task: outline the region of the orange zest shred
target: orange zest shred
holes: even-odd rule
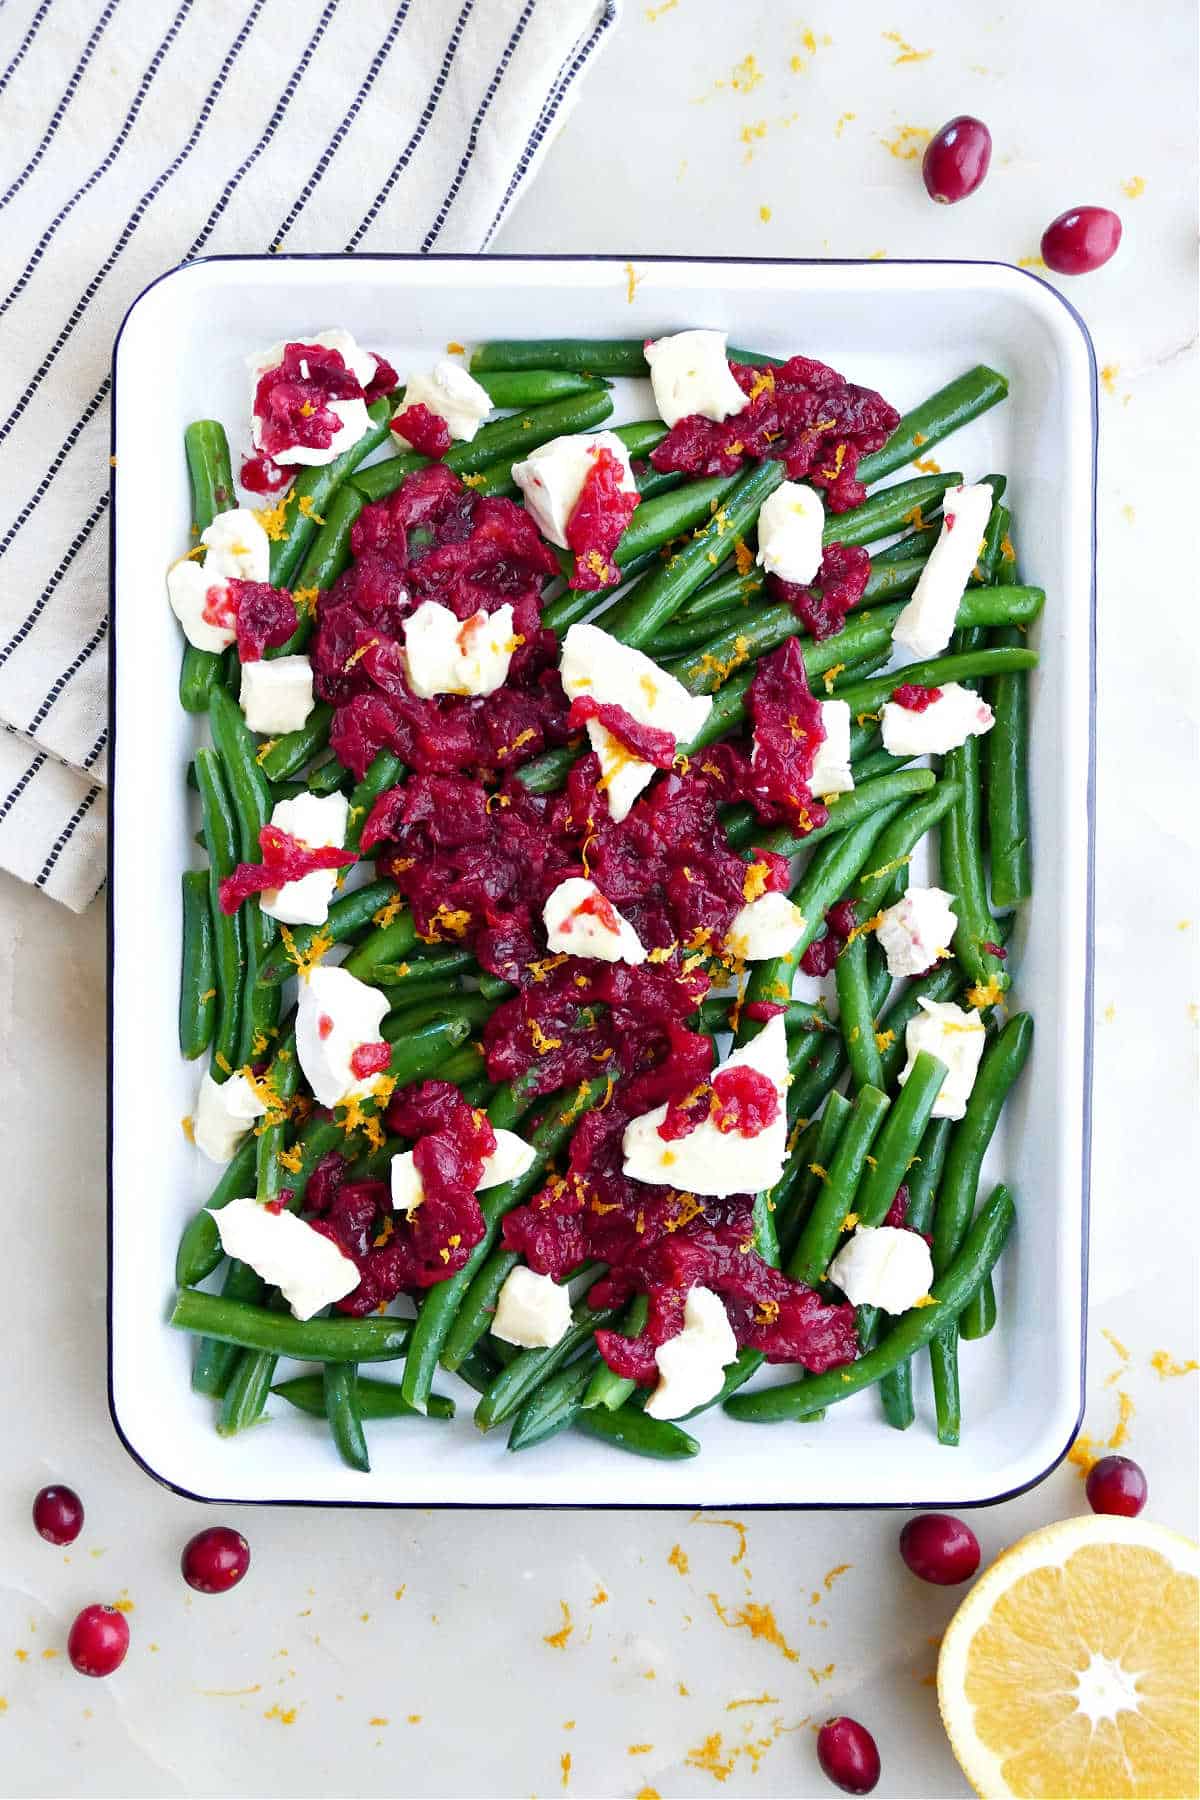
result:
[[[574,1628],[569,1604],[564,1600],[559,1600],[562,1616],[562,1624],[556,1632],[544,1634],[543,1640],[548,1646],[560,1650],[565,1650]]]
[[[287,515],[288,506],[294,487],[290,485],[279,497],[273,506],[256,510],[256,519],[271,540],[279,542],[286,534],[289,523]]]
[[[322,960],[333,944],[332,934],[319,930],[315,933],[303,950],[298,947],[292,930],[286,925],[281,925],[280,932],[287,957],[294,965],[301,978],[307,981],[312,971]]]

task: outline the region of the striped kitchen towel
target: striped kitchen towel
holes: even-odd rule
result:
[[[366,250],[474,251],[484,247],[535,165],[617,10],[617,0],[39,0],[0,0],[0,314],[4,319],[0,390],[0,865],[78,910],[104,883],[109,359],[115,333],[129,303],[152,278],[174,263],[219,252]]]

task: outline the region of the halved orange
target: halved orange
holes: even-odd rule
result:
[[[962,1602],[942,1640],[938,1666],[938,1701],[952,1748],[970,1782],[985,1800],[1102,1800],[1133,1795],[1148,1800],[1192,1800],[1200,1791],[1200,1680],[1200,1546],[1161,1527],[1136,1519],[1091,1515],[1056,1523],[1019,1541],[996,1561]]]

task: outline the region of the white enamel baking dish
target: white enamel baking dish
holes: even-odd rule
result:
[[[411,1505],[732,1506],[969,1505],[1001,1498],[1038,1480],[1062,1455],[1076,1429],[1082,1398],[1089,1138],[1094,627],[1095,363],[1083,323],[1050,287],[1008,266],[946,263],[640,262],[632,301],[623,259],[335,257],[211,259],[168,273],[137,299],[114,352],[111,675],[113,798],[110,850],[110,1392],[113,1421],[131,1453],[157,1478],[194,1497],[241,1501]],[[196,416],[225,420],[236,458],[246,445],[245,354],[264,342],[340,324],[405,370],[431,362],[450,338],[468,344],[493,336],[643,336],[696,324],[726,327],[736,343],[821,357],[906,408],[979,360],[1010,374],[1011,398],[937,451],[944,468],[1007,471],[1023,577],[1047,588],[1046,614],[1034,637],[1043,659],[1032,680],[1032,798],[1038,892],[1016,937],[1017,999],[1038,1017],[1034,1057],[990,1154],[988,1172],[1015,1188],[1020,1221],[998,1271],[999,1324],[988,1340],[963,1346],[964,1434],[960,1449],[938,1447],[922,1368],[916,1425],[902,1436],[886,1427],[872,1392],[836,1408],[820,1426],[748,1427],[711,1413],[699,1425],[703,1454],[685,1465],[643,1462],[569,1433],[521,1456],[475,1431],[465,1388],[453,1425],[400,1421],[373,1429],[370,1476],[340,1466],[322,1425],[276,1402],[273,1422],[230,1441],[216,1437],[211,1407],[188,1388],[192,1340],[167,1328],[176,1241],[183,1222],[210,1190],[215,1170],[184,1139],[179,1120],[192,1109],[198,1070],[181,1062],[176,1041],[180,871],[194,860],[195,817],[183,776],[198,728],[176,705],[179,632],[164,599],[163,570],[188,542],[189,502],[180,434]],[[648,387],[620,385],[617,419],[647,416]]]

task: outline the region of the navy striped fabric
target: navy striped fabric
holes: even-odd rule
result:
[[[105,819],[109,355],[114,334],[129,303],[164,268],[203,254],[279,250],[475,250],[484,247],[533,168],[576,83],[615,17],[619,0],[3,0],[0,4],[0,305],[5,345],[0,382],[0,864],[77,909],[87,904],[102,885]]]

